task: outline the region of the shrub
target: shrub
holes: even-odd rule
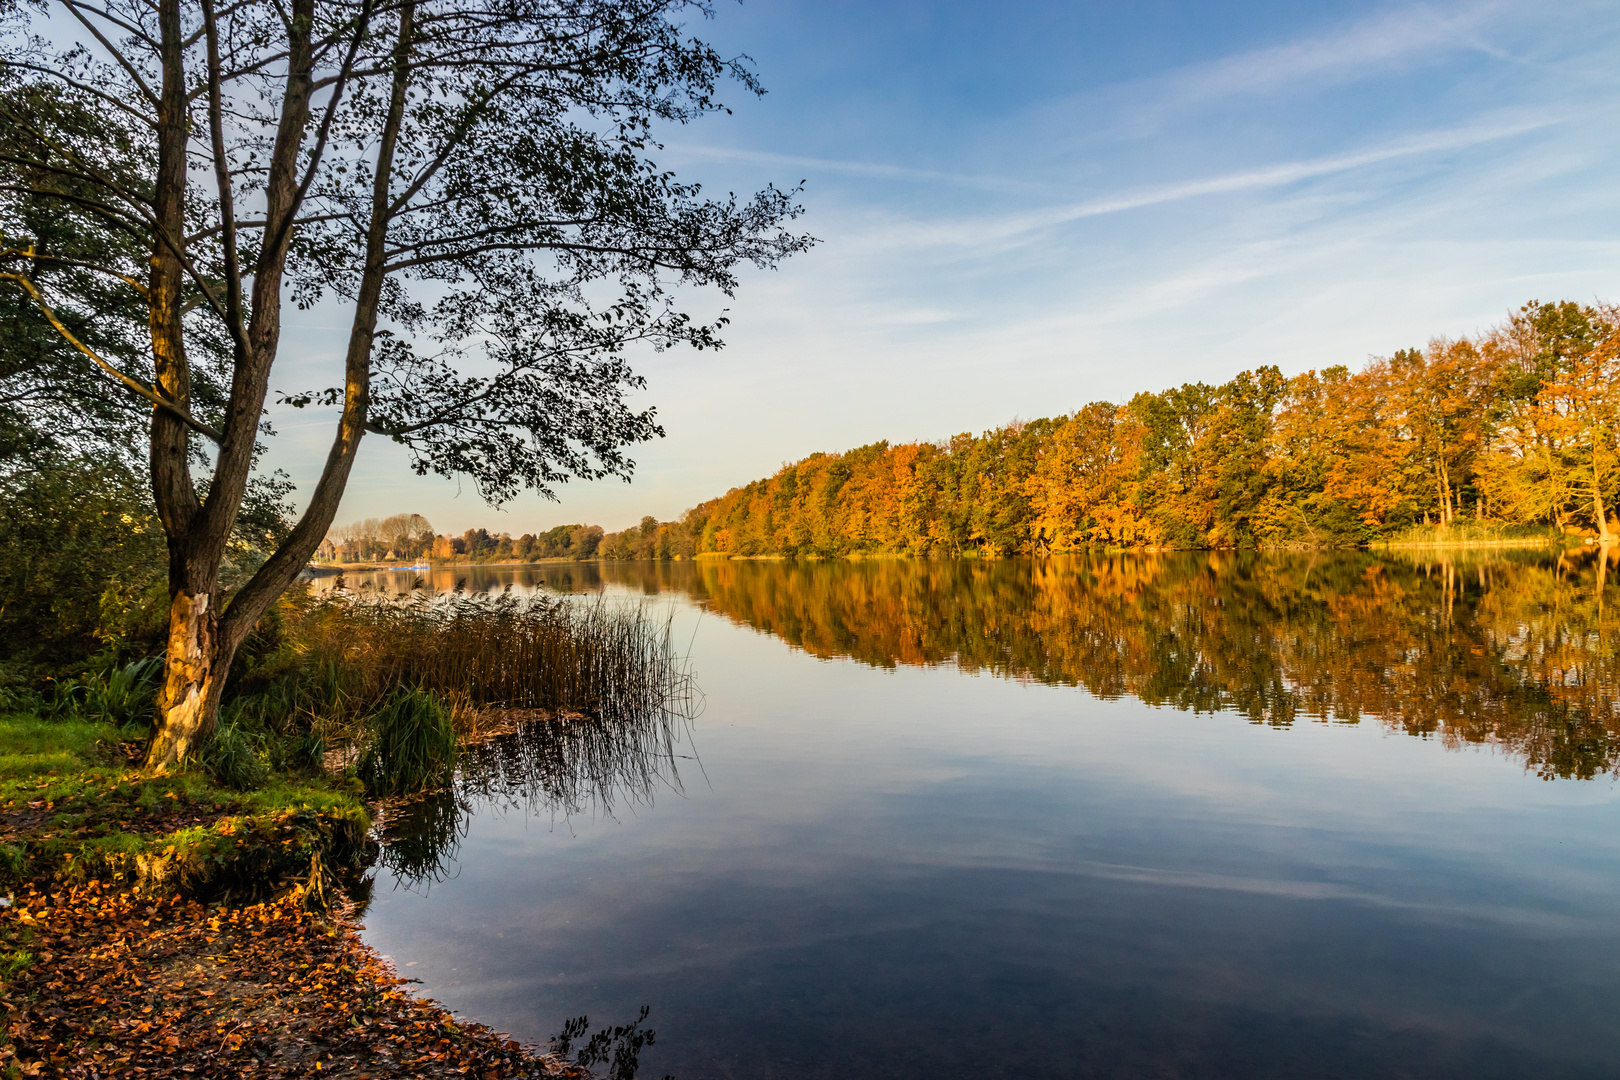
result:
[[[137,660],[121,665],[104,660],[105,666],[85,673],[73,680],[52,680],[50,698],[41,702],[40,711],[57,719],[69,719],[112,724],[122,727],[149,721],[162,674],[162,660],[155,657]]]
[[[152,624],[148,610],[152,586],[162,582],[166,565],[164,540],[142,475],[116,459],[45,452],[38,460],[0,461],[0,594],[0,658],[40,672],[74,666],[99,648],[144,650]]]
[[[162,658],[153,657],[134,661],[120,667],[114,666],[90,681],[84,712],[84,719],[115,724],[121,727],[151,719],[151,712],[162,675]]]
[[[457,741],[450,710],[435,694],[418,690],[405,690],[394,693],[371,719],[372,738],[358,765],[359,775],[371,792],[380,795],[398,795],[439,787],[449,782],[453,774]]]
[[[223,722],[216,730],[199,755],[201,765],[219,785],[241,791],[254,790],[263,786],[268,778],[268,767],[259,751],[258,742],[236,722]]]

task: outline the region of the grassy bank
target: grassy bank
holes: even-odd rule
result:
[[[375,800],[440,788],[450,782],[461,746],[505,729],[514,715],[541,722],[564,710],[581,719],[663,710],[686,689],[663,626],[636,609],[470,597],[391,599],[294,595],[259,630],[233,670],[215,737],[184,773],[149,779],[136,770],[158,672],[151,661],[103,662],[82,677],[25,693],[7,692],[0,722],[0,997],[10,1020],[0,1048],[0,1076],[556,1076],[588,1076],[588,1066],[612,1061],[615,1075],[632,1076],[636,1049],[651,1036],[633,1023],[586,1039],[570,1064],[409,996],[392,970],[361,942],[350,896],[365,897],[378,847],[369,836]]]
[[[1583,541],[1580,535],[1566,533],[1553,527],[1470,522],[1465,521],[1450,525],[1414,526],[1371,546],[1380,548],[1431,547],[1527,547],[1558,548],[1578,545]]]
[[[240,791],[220,786],[202,770],[168,777],[144,778],[132,768],[144,732],[103,723],[15,714],[0,717],[0,839],[0,887],[74,887],[94,880],[147,893],[216,898],[251,897],[363,865],[368,815],[353,782],[309,777],[273,776],[258,790]]]
[[[436,1004],[411,998],[394,972],[360,941],[345,892],[368,862],[368,813],[354,779],[273,775],[251,793],[220,786],[200,771],[172,777],[144,779],[129,766],[136,730],[100,723],[14,714],[0,716],[0,799],[6,904],[0,911],[0,997],[10,1021],[0,1051],[0,1070],[7,1076],[306,1076],[582,1076],[586,1073],[478,1025],[461,1023]]]

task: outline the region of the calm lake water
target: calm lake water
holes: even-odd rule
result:
[[[590,724],[543,725],[472,755],[458,796],[424,805],[386,853],[366,919],[366,938],[447,1006],[524,1039],[544,1040],[579,1013],[596,1024],[628,1022],[647,1004],[658,1036],[640,1071],[647,1078],[974,1077],[1620,1077],[1620,760],[1615,565],[1586,554],[1183,555],[974,562],[607,564],[461,570],[473,588],[512,583],[663,606],[705,700],[696,719],[630,730]]]

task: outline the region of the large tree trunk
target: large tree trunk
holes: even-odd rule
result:
[[[211,718],[218,688],[210,689],[217,618],[213,596],[217,583],[218,560],[199,551],[195,535],[207,525],[190,471],[189,433],[184,425],[166,410],[155,409],[152,417],[150,455],[154,501],[168,541],[171,612],[165,681],[159,696],[147,761],[149,771],[167,771],[197,744]],[[154,196],[154,232],[149,287],[150,331],[153,344],[155,390],[166,398],[189,409],[191,382],[183,338],[184,269],[181,253],[185,227],[187,111],[180,0],[164,0],[159,15],[164,70],[157,125],[158,166]]]
[[[181,592],[175,596],[171,606],[165,662],[165,678],[159,701],[161,720],[155,727],[146,758],[147,771],[159,775],[177,767],[209,736],[217,710],[223,681],[232,658],[220,655],[219,622],[213,594]]]
[[[310,115],[312,0],[295,0],[288,47],[288,72],[276,142],[269,157],[266,184],[266,232],[288,221],[260,251],[254,267],[251,322],[243,324],[236,278],[228,297],[227,323],[235,344],[231,390],[206,501],[199,500],[190,470],[189,434],[179,420],[160,409],[153,413],[151,456],[155,503],[168,540],[170,609],[165,676],[145,760],[145,771],[154,775],[173,770],[211,734],[223,687],[235,650],[257,619],[292,578],[289,574],[273,594],[259,593],[225,613],[219,589],[220,566],[247,487],[270,368],[279,341],[281,285],[298,199],[297,165]],[[180,0],[163,0],[159,13],[163,62],[163,88],[158,110],[158,159],[150,305],[157,388],[184,406],[189,400],[190,374],[184,346],[185,222],[191,118],[184,62]],[[210,117],[216,129],[219,123],[217,54],[210,44]],[[301,566],[320,538],[303,550],[307,528],[292,549],[277,552],[281,564],[294,557]]]
[[[250,323],[238,329],[230,403],[206,504],[198,502],[188,471],[184,428],[161,412],[154,418],[153,459],[155,495],[169,541],[171,607],[165,678],[144,766],[149,774],[172,770],[211,736],[226,679],[237,649],[269,606],[292,584],[331,526],[368,421],[370,363],[384,277],[393,156],[401,128],[409,75],[408,58],[414,31],[414,3],[407,0],[401,12],[396,70],[375,169],[365,268],[359,282],[345,368],[344,408],[336,438],[306,510],[285,541],[222,609],[218,572],[251,472],[254,441],[279,340],[282,278],[299,204],[298,173],[305,131],[310,123],[313,61],[310,34],[315,0],[293,0],[287,79],[277,137],[267,165],[265,235],[280,239],[261,248],[254,267]],[[180,333],[180,264],[159,245],[154,248],[154,281],[173,278],[173,290],[152,290],[154,344],[162,382],[165,348],[173,357],[174,381],[186,378]],[[172,65],[165,62],[165,102],[173,101],[174,133],[166,140],[160,130],[160,176],[167,161],[175,173],[171,200],[159,204],[175,217],[174,235],[182,236],[185,168],[185,91],[177,47]],[[165,45],[180,38],[179,0],[164,0],[161,16]]]

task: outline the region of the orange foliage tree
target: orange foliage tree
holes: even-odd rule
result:
[[[1095,401],[1074,412],[931,443],[875,443],[840,454],[816,454],[690,510],[680,522],[658,525],[680,539],[669,550],[699,554],[805,557],[1035,553],[1090,547],[1244,548],[1271,545],[1346,545],[1391,538],[1417,526],[1451,528],[1466,523],[1583,529],[1608,542],[1619,532],[1608,518],[1620,489],[1620,309],[1533,301],[1493,330],[1474,338],[1442,338],[1371,361],[1358,373],[1339,365],[1286,378],[1275,366],[1244,372],[1222,385],[1195,383],[1133,397],[1126,405]]]

